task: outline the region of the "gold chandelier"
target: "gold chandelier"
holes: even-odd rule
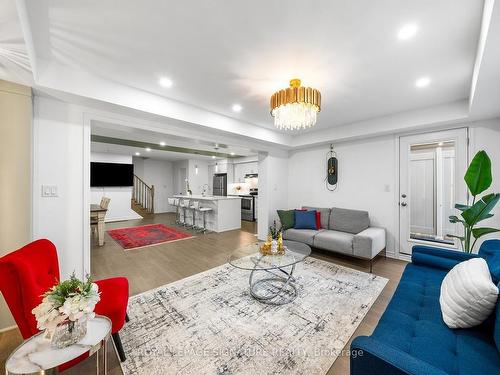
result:
[[[305,129],[315,125],[317,118],[317,114],[321,108],[321,95],[319,91],[313,88],[300,86],[301,82],[300,79],[292,79],[290,82],[290,87],[279,91],[272,95],[270,101],[270,106],[271,114],[274,118],[274,123],[277,128],[288,130]]]

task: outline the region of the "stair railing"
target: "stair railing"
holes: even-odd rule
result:
[[[135,202],[141,206],[149,213],[154,213],[154,185],[149,186],[141,179],[138,176],[134,175],[133,184],[132,198]]]

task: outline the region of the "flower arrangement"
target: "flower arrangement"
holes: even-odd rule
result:
[[[48,337],[52,336],[59,326],[66,326],[68,332],[71,334],[76,323],[82,324],[85,323],[84,336],[86,332],[86,321],[95,317],[94,310],[97,303],[100,299],[100,295],[97,284],[93,283],[91,277],[87,276],[86,281],[82,281],[76,278],[74,272],[70,278],[53,286],[50,290],[43,294],[42,302],[32,310],[37,322],[37,328],[41,330],[46,330]]]
[[[271,255],[282,254],[286,251],[283,245],[282,231],[282,227],[278,228],[274,220],[273,226],[269,227],[269,232],[267,241],[263,244],[260,248],[261,253],[265,255]]]

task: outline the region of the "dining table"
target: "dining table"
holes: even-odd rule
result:
[[[90,207],[90,214],[91,224],[94,220],[97,224],[98,242],[99,246],[103,246],[104,244],[105,222],[105,217],[107,210],[107,209],[102,207],[98,204],[91,204]]]

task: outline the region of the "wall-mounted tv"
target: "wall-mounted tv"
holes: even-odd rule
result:
[[[122,187],[133,186],[133,179],[134,173],[133,168],[133,164],[105,163],[101,162],[91,162],[90,183],[91,187]]]

